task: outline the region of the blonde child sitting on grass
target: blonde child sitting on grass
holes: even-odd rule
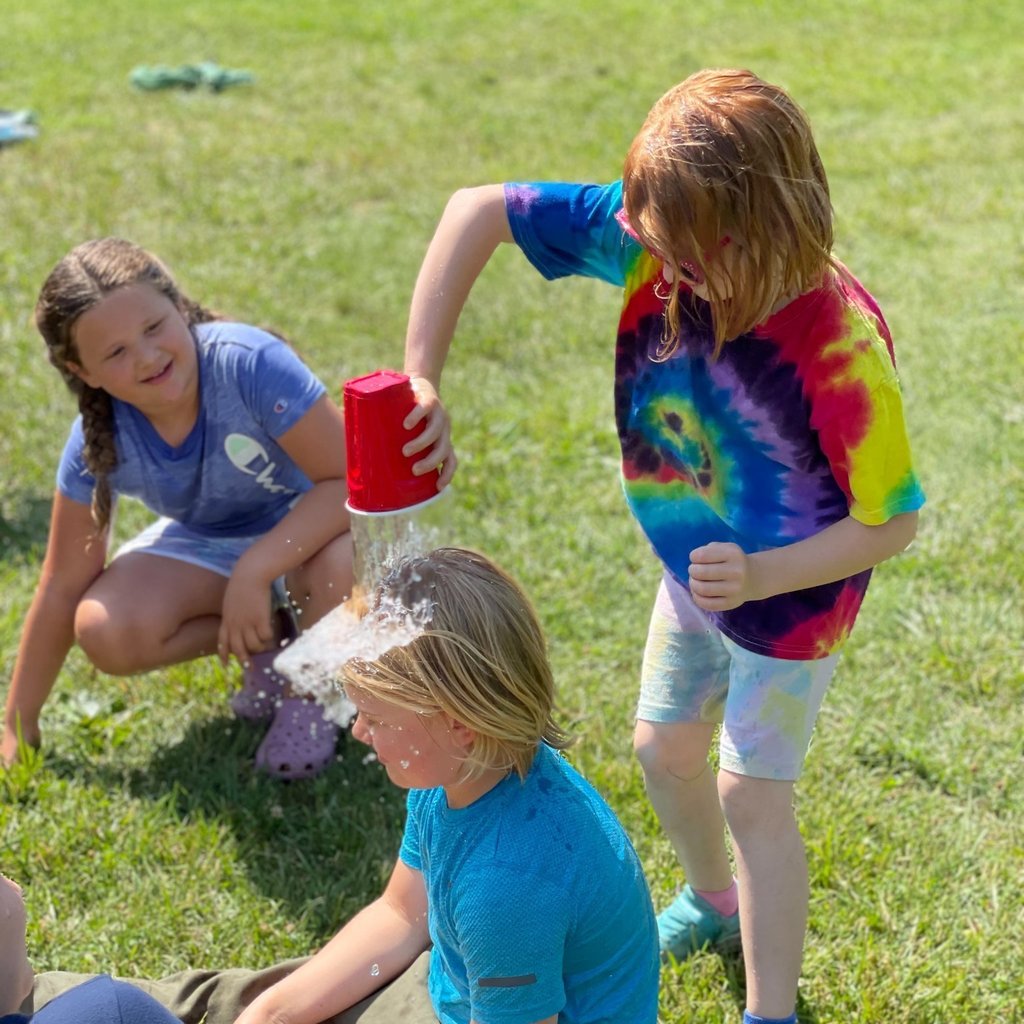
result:
[[[275,965],[264,970],[188,971],[157,982],[133,982],[189,1024],[340,1024],[656,1024],[659,964],[656,923],[641,865],[623,829],[603,799],[557,752],[570,742],[553,721],[554,689],[543,636],[534,611],[519,586],[485,557],[460,549],[442,549],[401,562],[378,587],[373,606],[417,615],[423,634],[371,662],[353,660],[344,671],[346,692],[359,711],[352,734],[372,747],[394,784],[409,791],[407,824],[397,861],[382,896],[358,913],[312,958]],[[53,973],[36,978],[37,1007],[87,978]]]
[[[400,1002],[404,1024],[555,1024],[654,1024],[657,1016],[658,948],[654,916],[639,860],[616,817],[595,790],[557,753],[569,741],[553,721],[553,681],[538,620],[518,585],[486,558],[462,549],[441,549],[401,564],[380,586],[376,605],[395,603],[411,609],[426,601],[428,622],[422,635],[372,662],[352,661],[344,671],[346,693],[359,711],[352,734],[372,747],[394,784],[409,790],[407,823],[398,859],[383,895],[353,918],[316,956],[254,1001],[237,1024],[316,1024],[325,1020],[393,1023],[393,1016],[360,1003],[384,982],[401,977],[420,957],[419,969],[395,983],[408,991]]]

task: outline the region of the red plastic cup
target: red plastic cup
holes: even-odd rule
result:
[[[402,454],[402,447],[411,439],[402,422],[416,404],[410,378],[405,374],[385,369],[345,382],[343,395],[346,435],[348,506],[356,512],[384,513],[408,509],[437,497],[437,471],[415,477],[412,471],[413,464],[423,457],[423,452],[409,458]]]

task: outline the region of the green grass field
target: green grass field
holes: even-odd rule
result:
[[[612,180],[651,102],[700,66],[745,66],[787,87],[810,113],[832,184],[839,254],[878,296],[894,330],[918,467],[930,497],[915,546],[879,571],[824,709],[797,801],[810,859],[812,902],[799,1009],[807,1023],[950,1024],[1023,1020],[1024,868],[1022,538],[1024,191],[1024,8],[996,0],[854,0],[841,6],[794,0],[655,5],[628,0],[459,0],[455,3],[238,0],[40,0],[3,6],[0,107],[34,109],[43,127],[39,139],[0,151],[0,339],[6,370],[0,414],[0,693],[5,689],[44,549],[53,476],[73,407],[31,327],[31,309],[46,271],[73,245],[89,237],[120,233],[161,254],[188,291],[212,306],[287,333],[327,384],[401,362],[406,311],[419,261],[448,195],[459,186],[511,179]],[[236,679],[211,661],[126,680],[100,676],[73,653],[43,716],[45,756],[0,775],[0,868],[25,883],[36,967],[152,976],[194,965],[261,965],[311,950],[380,889],[397,851],[404,799],[351,740],[337,765],[314,783],[283,785],[254,776],[249,765],[260,734],[231,718],[225,699]],[[611,401],[612,348],[619,294],[592,281],[546,283],[510,248],[488,267],[463,318],[444,382],[461,460],[448,540],[484,549],[525,582],[548,630],[565,717],[581,736],[571,758],[608,798],[636,842],[659,907],[681,882],[630,751],[631,718],[646,624],[658,570],[619,496]],[[699,1024],[739,1019],[743,971],[708,954],[663,974],[662,1018]],[[209,60],[255,72],[255,84],[221,92],[136,92],[127,79],[135,65]],[[144,519],[123,508],[117,531],[124,536]]]

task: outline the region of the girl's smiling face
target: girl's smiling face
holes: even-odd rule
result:
[[[68,365],[90,387],[104,390],[112,396],[135,406],[152,420],[172,416],[194,406],[198,395],[198,365],[195,342],[184,315],[170,299],[150,284],[139,283],[116,289],[77,319],[71,332],[79,362]]]

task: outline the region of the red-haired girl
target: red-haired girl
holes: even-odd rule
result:
[[[447,414],[438,397],[442,369],[461,309],[480,271],[500,242],[514,242],[547,279],[583,274],[625,288],[616,352],[615,405],[625,498],[664,566],[645,653],[634,741],[651,800],[681,862],[687,884],[658,920],[663,954],[683,958],[705,946],[744,945],[749,1021],[793,1021],[808,906],[807,864],[793,809],[793,794],[823,695],[862,602],[873,566],[903,550],[914,537],[923,494],[912,466],[890,333],[874,298],[832,255],[833,227],[828,185],[806,116],[784,91],[742,70],[705,70],[688,78],[656,102],[629,151],[622,180],[608,185],[533,183],[460,190],[449,202],[424,261],[412,301],[405,365],[420,398],[405,426],[427,425],[405,448],[424,473],[443,465],[440,487],[455,471]],[[708,765],[710,742],[721,724],[718,775]],[[727,854],[723,825],[731,832],[738,887]]]

